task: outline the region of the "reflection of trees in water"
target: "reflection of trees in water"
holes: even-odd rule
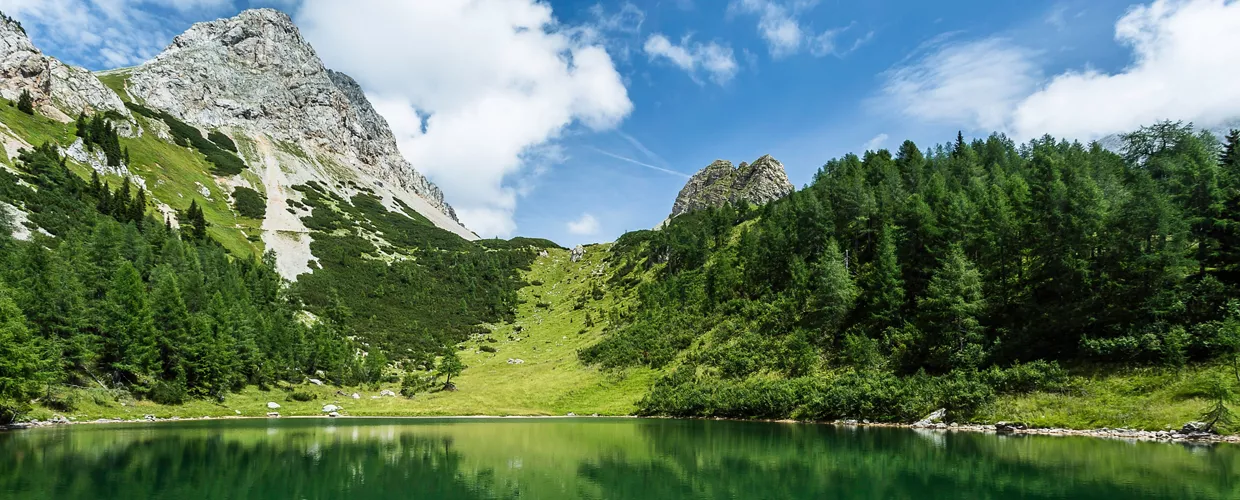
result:
[[[451,438],[398,434],[389,440],[353,439],[321,433],[305,434],[296,431],[250,442],[226,439],[219,435],[187,435],[175,432],[154,433],[107,446],[102,453],[79,453],[70,446],[73,435],[59,436],[50,434],[44,439],[0,435],[0,491],[5,499],[168,498],[221,499],[225,498],[358,499],[408,498],[465,499],[495,498],[493,480],[487,471],[466,478],[460,471],[461,454],[453,449]]]
[[[1177,498],[1240,498],[1240,446],[1192,447],[1152,443],[1129,443],[1078,438],[1001,437],[972,434],[941,434],[928,437],[904,430],[835,428],[827,426],[705,421],[637,420],[597,428],[578,422],[541,422],[537,424],[362,425],[324,426],[320,421],[215,425],[152,426],[140,428],[84,428],[0,434],[0,497],[7,499],[156,498],[346,498],[353,500],[389,498],[472,499],[476,498],[557,497],[624,499],[702,498]],[[581,437],[591,437],[590,449],[581,449]],[[514,468],[514,456],[532,459]],[[566,461],[547,460],[548,453]]]
[[[611,498],[911,498],[1176,498],[1240,498],[1240,448],[1219,446],[1190,451],[1179,446],[1154,443],[1130,443],[1081,438],[1011,437],[966,433],[943,434],[930,439],[902,429],[845,429],[826,426],[697,421],[661,422],[641,427],[658,459],[638,464],[612,456],[581,465],[578,475],[596,483]]]

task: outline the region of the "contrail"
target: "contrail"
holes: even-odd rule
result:
[[[657,166],[646,163],[609,152],[593,147],[589,148],[601,154],[620,160],[669,174],[674,175],[688,179],[692,176],[683,173]]]

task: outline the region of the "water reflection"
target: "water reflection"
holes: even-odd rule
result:
[[[626,419],[530,420],[502,419],[431,420],[359,419],[201,422],[124,426],[80,426],[0,434],[0,497],[16,499],[348,498],[354,500],[398,498],[472,499],[534,498],[660,499],[665,498],[834,498],[852,499],[973,498],[1087,499],[1106,498],[1240,498],[1240,446],[1192,447],[1177,445],[1107,441],[1083,438],[1007,437],[974,434],[922,433],[888,429],[841,429],[818,425]]]

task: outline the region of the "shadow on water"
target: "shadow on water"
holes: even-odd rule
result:
[[[189,499],[367,499],[412,498],[458,499],[537,498],[657,499],[668,498],[830,498],[853,499],[973,498],[1082,499],[1125,498],[1207,499],[1240,497],[1240,447],[1225,445],[1206,447],[1113,441],[1085,438],[1023,437],[885,429],[858,429],[813,425],[734,422],[619,419],[519,420],[513,419],[335,420],[214,421],[148,425],[83,426],[0,433],[0,499]]]

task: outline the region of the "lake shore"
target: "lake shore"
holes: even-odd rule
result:
[[[1182,430],[1149,431],[1119,428],[1078,429],[1025,427],[1021,424],[1001,422],[996,424],[916,423],[912,424],[884,423],[850,420],[840,420],[829,422],[806,421],[789,419],[729,419],[725,418],[693,419],[685,420],[711,420],[828,425],[843,428],[882,428],[907,429],[921,432],[942,433],[968,432],[1015,436],[1089,437],[1114,440],[1174,443],[1213,444],[1217,443],[1240,444],[1240,435],[1224,435],[1202,432],[1186,432]],[[660,419],[676,419],[672,417],[613,416],[607,415],[464,415],[448,416],[372,415],[352,416],[346,414],[335,417],[327,415],[219,416],[157,418],[149,416],[139,419],[100,419],[80,421],[61,420],[55,421],[35,421],[0,426],[0,431],[13,431],[44,428],[52,428],[72,425],[149,424],[196,421],[290,419],[358,420],[381,419],[423,420],[442,419],[509,419],[513,420],[546,419],[589,419],[593,418]]]

